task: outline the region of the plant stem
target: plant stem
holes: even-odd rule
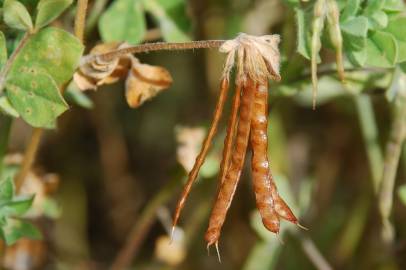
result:
[[[30,141],[25,153],[24,158],[19,171],[15,178],[15,182],[16,192],[17,194],[23,184],[26,177],[35,159],[35,156],[39,146],[40,140],[44,130],[40,128],[35,128],[33,131]]]
[[[389,136],[389,139],[386,145],[385,156],[383,171],[379,193],[379,208],[383,224],[382,235],[384,242],[388,244],[393,242],[394,234],[393,227],[390,222],[389,218],[392,210],[393,200],[393,195],[396,176],[398,166],[403,144],[406,137],[406,76],[402,74],[399,78],[402,90],[400,89],[395,101],[395,113],[394,118]]]
[[[150,51],[173,50],[183,50],[198,49],[207,48],[205,49],[214,48],[219,48],[226,40],[203,40],[201,41],[195,41],[175,43],[158,42],[154,43],[148,43],[129,47],[109,52],[103,54],[93,55],[88,55],[83,57],[81,61],[81,65],[92,62],[97,59],[104,61],[110,61],[118,57],[128,54],[145,53]]]
[[[31,167],[35,160],[35,156],[37,152],[42,134],[44,133],[44,129],[38,128],[34,128],[29,144],[25,152],[23,161],[21,165],[21,168],[15,178],[16,193],[17,191],[17,194],[23,184],[26,177],[31,168]],[[89,2],[86,0],[78,0],[78,5],[76,14],[75,19],[75,23],[74,28],[75,36],[83,43],[83,36],[85,24],[87,4]],[[24,46],[30,35],[29,33],[26,33],[19,45],[10,58],[9,61],[13,58],[14,54],[17,55],[18,51]],[[0,80],[0,94],[1,92],[1,82]],[[2,70],[6,69],[6,67]],[[2,78],[0,75],[0,79]]]
[[[85,33],[88,34],[95,28],[99,19],[99,18],[107,3],[107,0],[96,0],[91,8],[91,10],[88,17],[87,22],[85,29]]]
[[[8,59],[0,73],[0,96],[3,91],[4,90],[7,76],[15,59],[21,50],[26,44],[30,37],[31,37],[32,33],[28,32],[26,32],[16,48],[11,55],[9,59]]]
[[[1,116],[2,122],[1,120],[0,133],[0,177],[1,177],[4,166],[4,158],[6,154],[11,128],[12,122],[12,118],[8,116]]]
[[[383,155],[379,145],[378,130],[376,123],[375,116],[370,96],[363,95],[355,97],[356,106],[358,113],[359,123],[360,125],[367,156],[368,157],[370,173],[371,173],[372,182],[375,193],[378,193],[379,188],[383,169]]]
[[[176,177],[163,187],[159,191],[149,202],[148,204],[140,215],[137,222],[134,226],[129,235],[125,244],[116,257],[110,269],[113,270],[118,270],[127,269],[131,262],[135,256],[140,246],[147,235],[149,229],[156,217],[156,213],[158,209],[170,199],[172,198],[174,192],[175,192],[179,182],[178,177]]]
[[[88,0],[78,0],[77,5],[77,9],[75,18],[74,29],[74,33],[77,38],[83,43],[84,33],[86,18],[86,13],[88,2]]]
[[[315,267],[316,269],[321,270],[331,270],[333,269],[321,253],[315,244],[310,238],[306,237],[304,237],[301,241],[303,251],[304,251]]]

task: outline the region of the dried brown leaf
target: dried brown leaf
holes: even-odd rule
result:
[[[142,64],[134,57],[132,60],[132,68],[127,78],[126,83],[126,98],[128,103],[131,108],[136,108],[143,104],[145,101],[150,99],[156,95],[163,90],[167,89],[171,85],[173,81],[171,75],[165,68],[146,64]]]

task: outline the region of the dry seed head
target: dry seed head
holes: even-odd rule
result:
[[[219,51],[228,54],[226,60],[223,72],[223,78],[228,79],[236,60],[237,74],[237,83],[244,83],[248,77],[256,82],[262,82],[269,79],[278,81],[281,79],[279,74],[280,56],[278,45],[280,41],[280,35],[266,35],[258,37],[240,33],[235,39],[227,41],[220,47]]]

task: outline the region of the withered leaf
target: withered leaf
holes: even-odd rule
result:
[[[123,78],[127,78],[125,86],[126,88],[126,98],[130,107],[137,108],[145,102],[153,97],[163,90],[168,88],[172,83],[172,78],[169,72],[164,68],[140,63],[137,58],[130,54],[122,55],[111,60],[105,60],[101,57],[97,57],[98,55],[125,48],[130,45],[124,43],[108,43],[98,45],[91,50],[90,55],[96,56],[93,61],[83,63],[74,75],[74,81],[78,87],[82,91],[91,89],[96,90],[98,86],[114,83]]]
[[[139,63],[138,59],[134,58],[132,60],[132,67],[126,81],[126,98],[128,103],[131,108],[136,108],[143,104],[145,101],[150,99],[156,95],[163,90],[167,89],[172,83],[172,78],[170,74],[166,69],[162,67]]]

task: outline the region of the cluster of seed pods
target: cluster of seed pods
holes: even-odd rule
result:
[[[216,132],[226,99],[229,87],[229,75],[234,66],[236,67],[236,83],[231,113],[224,145],[223,158],[220,166],[219,185],[217,196],[210,216],[209,223],[205,236],[208,247],[214,244],[218,251],[218,243],[222,227],[239,181],[249,144],[252,150],[252,178],[257,207],[261,216],[263,224],[269,231],[278,234],[280,229],[280,218],[284,219],[299,225],[297,219],[288,206],[280,196],[272,177],[267,153],[268,145],[267,127],[268,123],[268,99],[269,79],[280,81],[279,66],[280,57],[278,48],[279,40],[279,35],[270,35],[258,37],[245,34],[240,34],[237,38],[226,42],[221,46],[220,51],[228,54],[220,87],[220,94],[214,114],[213,121],[200,153],[197,158],[176,208],[173,224],[175,228],[187,197],[207,154],[212,140]]]

